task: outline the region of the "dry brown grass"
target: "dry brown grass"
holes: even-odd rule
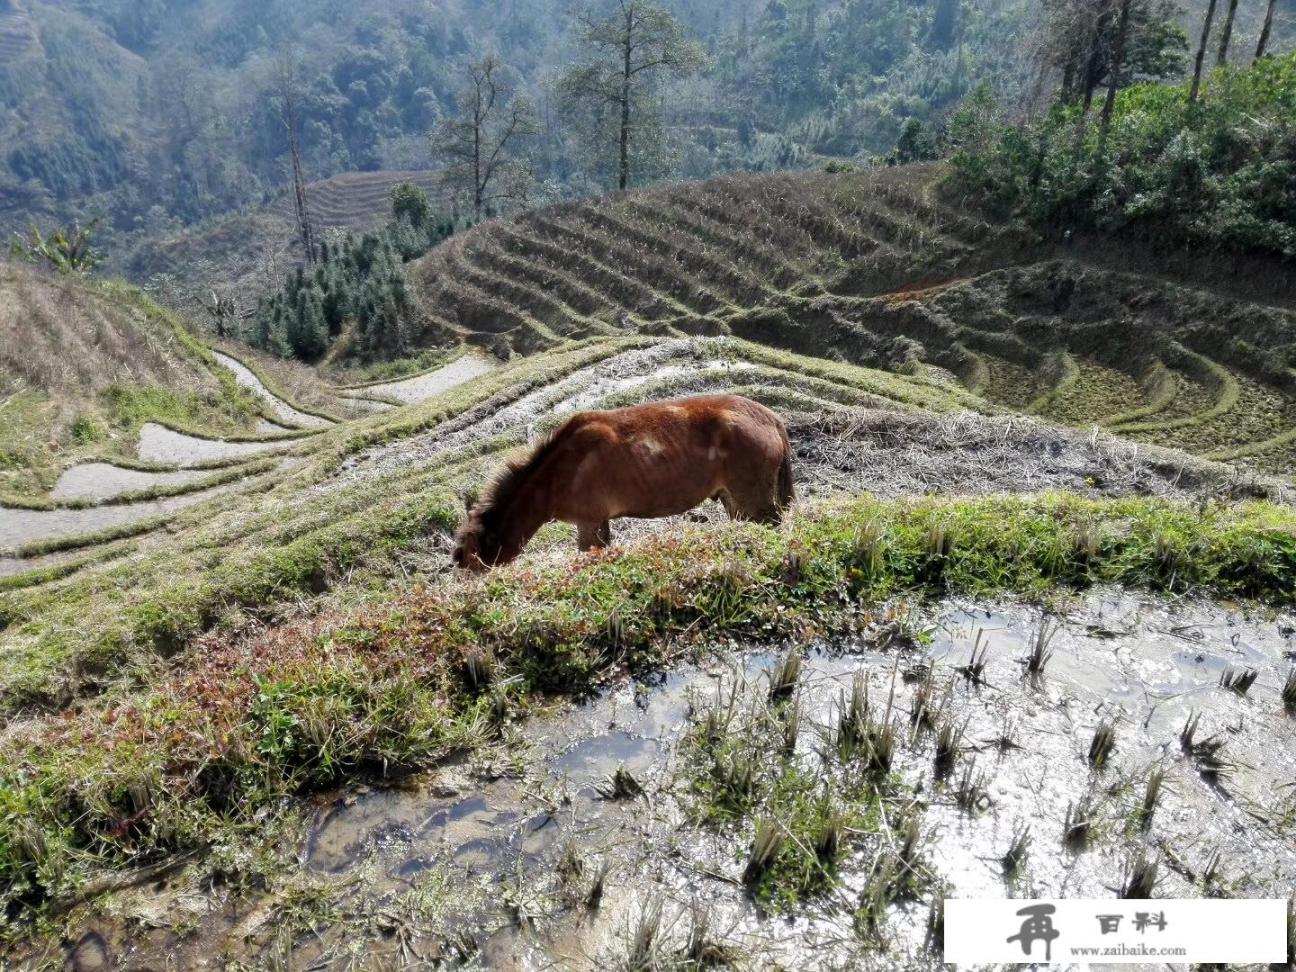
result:
[[[217,381],[188,353],[171,330],[135,308],[104,297],[82,283],[20,264],[5,262],[0,267],[0,387],[41,391],[56,397],[90,398],[115,384],[142,384],[159,385],[179,390],[218,393]]]

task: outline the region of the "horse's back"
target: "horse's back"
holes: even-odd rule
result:
[[[765,510],[791,492],[781,484],[787,475],[790,448],[783,422],[774,412],[752,400],[734,395],[715,394],[683,397],[609,410],[584,412],[572,417],[558,434],[568,460],[564,482],[563,516],[579,515],[579,506],[596,507],[609,516],[656,516],[682,512],[713,496],[737,497],[742,510]]]
[[[776,413],[754,400],[733,394],[704,394],[649,402],[617,409],[584,412],[573,417],[568,423],[569,428],[606,424],[611,427],[627,431],[667,426],[692,426],[699,427],[734,426],[749,421],[778,430],[785,435],[784,423]]]

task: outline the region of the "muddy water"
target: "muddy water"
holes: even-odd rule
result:
[[[185,467],[234,458],[255,456],[284,450],[291,447],[296,440],[261,442],[230,442],[200,438],[177,432],[150,421],[141,427],[137,450],[138,456],[142,461]]]
[[[287,427],[306,428],[325,428],[333,424],[329,420],[303,412],[294,408],[273,394],[250,369],[234,358],[213,349],[212,354],[222,366],[233,372],[239,385],[249,390],[264,402],[273,415]]]
[[[699,908],[709,912],[712,939],[753,968],[925,969],[938,965],[922,944],[926,899],[889,908],[882,944],[859,937],[852,914],[875,856],[864,849],[846,858],[837,889],[783,913],[763,914],[740,885],[752,832],[749,823],[721,830],[696,822],[683,737],[690,723],[741,683],[740,705],[762,705],[773,655],[754,653],[676,672],[660,680],[624,683],[596,700],[513,728],[502,747],[471,763],[446,766],[400,788],[355,790],[318,799],[297,854],[301,869],[275,893],[215,901],[180,885],[142,904],[158,929],[133,933],[110,921],[84,926],[122,966],[146,968],[166,957],[181,968],[213,968],[232,958],[253,964],[290,959],[293,968],[371,968],[466,955],[485,968],[624,968],[642,915],[660,907],[659,953],[681,949]],[[926,895],[1115,897],[1125,866],[1140,851],[1161,863],[1157,897],[1201,896],[1200,875],[1216,851],[1222,860],[1218,885],[1234,896],[1285,896],[1296,883],[1293,837],[1296,724],[1282,712],[1279,691],[1294,647],[1291,619],[1249,618],[1229,608],[1098,594],[1066,615],[1042,680],[1025,680],[1020,660],[1040,620],[1037,612],[1009,604],[948,604],[908,617],[908,631],[930,627],[930,645],[881,650],[873,637],[809,653],[798,689],[803,714],[796,761],[819,766],[844,693],[857,673],[865,673],[876,699],[897,684],[896,718],[902,729],[896,775],[922,806],[920,852],[933,881]],[[931,735],[909,731],[914,682],[901,676],[930,665],[950,715],[965,726],[956,774],[972,761],[985,776],[986,798],[977,812],[958,809],[951,782],[933,774]],[[1191,712],[1201,714],[1201,737],[1221,733],[1231,771],[1214,784],[1205,780],[1179,744],[1179,729]],[[1165,793],[1146,833],[1130,821],[1151,770],[1166,769]],[[1088,799],[1094,824],[1087,848],[1063,846],[1067,808]],[[1105,770],[1092,770],[1085,757],[1095,727],[1103,720],[1116,725],[1116,752]],[[647,791],[636,800],[606,801],[597,788],[620,765],[630,770]],[[1034,839],[1020,876],[1006,880],[1001,860],[1016,830],[1025,825]],[[1244,697],[1219,686],[1220,673],[1229,666],[1254,666],[1260,677]],[[324,904],[294,925],[282,903],[288,887]],[[580,902],[604,861],[612,868],[598,909]],[[958,674],[978,642],[987,646],[987,663],[979,682]],[[570,845],[585,864],[581,876],[564,878],[560,868]],[[133,914],[130,900],[117,902],[117,914]],[[172,922],[197,930],[173,937]]]
[[[90,462],[71,467],[62,474],[49,494],[51,499],[58,500],[80,499],[89,500],[105,500],[127,493],[188,483],[211,474],[200,471],[151,472],[128,469],[108,463]]]
[[[422,375],[411,378],[378,385],[369,386],[355,392],[355,397],[362,399],[371,396],[381,399],[390,399],[408,404],[429,399],[491,372],[498,366],[496,362],[476,354],[465,354],[448,364]]]

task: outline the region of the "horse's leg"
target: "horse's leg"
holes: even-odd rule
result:
[[[762,476],[753,482],[730,488],[725,493],[732,498],[726,505],[732,519],[748,520],[770,525],[778,525],[782,520],[783,513],[778,500],[775,483]]]
[[[716,495],[731,520],[737,520],[740,515],[740,511],[733,497],[727,489],[722,489]]]
[[[594,548],[604,548],[611,545],[612,538],[609,520],[605,520],[600,523],[592,522],[578,524],[578,547],[582,552]]]

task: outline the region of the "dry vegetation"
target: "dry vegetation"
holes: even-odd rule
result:
[[[1019,227],[989,225],[942,199],[929,170],[911,169],[854,175],[743,175],[568,204],[485,224],[437,248],[415,266],[429,335],[450,332],[502,355],[539,352],[572,339],[615,333],[732,334],[776,347],[904,373],[950,375],[989,402],[1070,424],[1107,426],[1135,437],[1287,473],[1292,437],[1296,316],[1290,311],[1089,264],[1079,248],[1045,261],[1051,249]]]
[[[230,374],[212,371],[210,357],[179,323],[131,288],[64,278],[24,265],[0,261],[0,415],[0,492],[30,494],[50,488],[61,461],[97,454],[132,459],[138,426],[150,420],[208,429],[215,433],[251,430],[256,417],[256,403],[236,386]]]
[[[19,264],[0,262],[0,380],[7,391],[30,389],[53,395],[93,397],[115,384],[152,384],[201,393],[217,393],[219,384],[174,331],[122,302],[94,298],[83,284]]]

